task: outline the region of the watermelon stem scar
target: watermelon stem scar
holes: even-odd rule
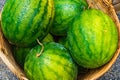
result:
[[[37,39],[38,44],[42,47],[40,53],[37,54],[36,57],[39,57],[42,53],[44,49],[44,45],[38,40],[40,39]]]

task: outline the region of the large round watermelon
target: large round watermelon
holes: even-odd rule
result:
[[[35,43],[33,42],[39,37],[40,42],[48,33],[49,29],[49,28],[51,24],[53,18],[53,14],[54,10],[53,7],[54,3],[53,5],[53,0],[7,0],[4,6],[2,13],[2,30],[4,34],[4,35],[9,41],[9,42],[18,46],[29,46]]]
[[[40,56],[35,56],[40,53],[41,49],[41,46],[38,45],[32,49],[28,55],[27,55],[24,66],[24,69],[27,76],[30,80],[76,80],[77,76],[77,68],[70,55],[66,49],[60,44],[53,42],[49,42],[51,43],[46,43],[42,44],[44,45],[44,50],[41,54]]]
[[[75,18],[77,14],[78,14],[82,11],[85,10],[85,9],[88,5],[86,1],[87,0],[54,0],[55,12],[55,14],[53,24],[51,30],[50,28],[50,32],[54,35],[58,36],[62,36],[66,35],[68,29],[71,24],[70,23],[72,22],[73,18]]]
[[[99,10],[93,9],[89,9],[91,10],[86,10],[84,11],[79,15],[76,18],[70,28],[68,32],[68,41],[69,49],[71,53],[71,54],[74,59],[79,65],[84,67],[87,68],[96,68],[101,66],[108,62],[111,59],[115,52],[117,48],[118,40],[118,32],[116,26],[113,21],[108,15],[103,12]]]

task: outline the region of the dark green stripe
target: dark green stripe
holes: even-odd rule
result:
[[[19,30],[17,29],[20,27],[20,23],[21,24],[23,19],[25,15],[28,11],[27,10],[27,6],[30,4],[28,3],[25,4],[21,7],[23,7],[20,13],[20,15],[17,21],[16,28],[14,31],[13,35],[15,34],[17,34],[15,35],[19,34]],[[16,35],[15,37],[16,40]],[[23,31],[23,33],[24,33],[24,32]]]
[[[75,31],[73,30],[73,26],[71,27],[71,30],[69,31],[69,33],[68,33],[69,36],[68,37],[69,39],[68,39],[69,41],[68,42],[70,45],[69,46],[70,46],[70,50],[73,57],[74,58],[74,60],[81,60],[79,59],[78,55],[76,55],[76,53],[74,53],[74,51],[71,50],[74,50],[74,48],[77,49],[77,51],[79,51],[81,53],[81,49],[79,48],[79,45],[78,45],[79,43],[78,44],[76,40],[75,34],[73,33]],[[80,56],[83,56],[81,54],[79,54]],[[73,48],[73,47],[75,47]],[[73,41],[74,41],[74,42]],[[75,45],[75,46],[74,46]],[[79,50],[78,50],[79,49]],[[82,58],[81,59],[82,59]]]
[[[37,24],[37,26],[39,26],[39,27],[37,27],[36,31],[33,32],[36,32],[37,30],[43,29],[41,30],[41,32],[43,31],[44,32],[45,31],[45,33],[47,28],[46,28],[46,24],[43,25],[43,26],[41,26],[41,23],[46,22],[44,20],[46,20],[45,18],[47,18],[48,19],[48,17],[45,15],[50,13],[48,13],[49,6],[48,6],[49,4],[48,4],[48,0],[47,1],[45,7],[44,7],[44,12],[43,15],[41,16],[41,18]],[[31,36],[34,36],[34,34],[31,35]],[[43,26],[45,26],[45,28]],[[47,9],[47,10],[46,10]],[[36,34],[36,33],[35,33]],[[41,34],[41,33],[40,34]]]
[[[11,7],[12,9],[14,5],[16,1],[17,0],[14,0],[10,1],[12,0],[8,0],[6,1],[7,5],[10,4],[10,9],[7,8],[6,11],[7,9],[9,13],[11,11]],[[9,16],[8,15],[8,17],[9,17]]]
[[[84,41],[83,42],[84,45],[86,50],[86,53],[83,54],[87,54],[89,57],[90,59],[91,57],[91,52],[89,46],[89,42],[85,39],[89,37],[85,36],[87,35],[86,32],[85,33],[83,29],[85,29],[80,26],[79,33],[82,34],[81,37]],[[77,37],[78,37],[78,36],[77,35]],[[80,49],[81,49],[81,48],[80,47]]]
[[[75,55],[73,54],[73,56],[75,56],[78,59],[78,61],[80,61],[81,64],[84,64],[84,61],[88,62],[88,61],[90,61],[84,58],[84,53],[81,53],[82,51],[81,51],[81,46],[80,45],[82,45],[82,44],[80,44],[79,42],[78,43],[76,38],[78,38],[78,35],[80,35],[81,36],[81,38],[79,37],[79,39],[81,40],[84,35],[81,35],[82,33],[81,33],[81,28],[79,28],[79,34],[76,35],[76,34],[74,34],[76,30],[76,27],[72,27],[73,28],[72,31],[71,31],[72,35],[71,36],[73,37],[74,42],[73,45],[75,44],[76,45],[76,48],[78,52],[80,52],[79,55],[76,55],[76,54],[78,54],[78,53],[75,53]],[[78,56],[81,56],[81,58],[78,57]],[[85,60],[82,62],[82,60]],[[71,45],[72,48],[73,46]],[[79,41],[82,42],[82,41]],[[85,53],[86,54],[87,52]],[[77,30],[78,31],[78,30]],[[85,40],[85,39],[84,39]],[[72,43],[72,42],[71,42]],[[75,47],[75,46],[74,46]],[[86,50],[85,51],[86,51]]]
[[[49,28],[45,28],[48,29],[48,30],[45,30],[45,31],[48,31],[52,23],[52,20],[53,20],[53,6],[52,6],[52,10],[50,6],[47,7],[48,8],[46,12],[49,10],[49,7],[51,9],[50,11],[52,11],[50,12],[50,16],[48,16],[49,17],[49,20],[48,20],[47,27],[49,26]],[[47,5],[51,5],[49,4],[50,1],[52,3],[52,1],[51,0],[48,0],[48,4]],[[47,18],[46,16],[43,17]],[[52,4],[53,5],[53,4]],[[49,14],[49,13],[48,14]]]
[[[31,31],[28,31],[28,28],[29,30],[34,30],[34,31],[32,31],[32,34],[31,33],[26,33],[26,35],[23,35],[22,40],[24,38],[24,39],[27,39],[31,37],[35,37],[36,35],[35,34],[40,32],[38,31],[39,29],[38,28],[43,27],[38,25],[42,25],[40,23],[43,21],[43,17],[45,13],[45,11],[43,12],[43,14],[42,14],[43,16],[40,16],[39,20],[37,21],[36,25],[32,25],[33,24],[33,21],[35,16],[40,13],[39,12],[42,13],[40,10],[40,8],[43,8],[43,7],[40,7],[42,0],[39,1],[39,3],[36,9],[34,9],[34,12],[30,20],[28,25],[27,25],[25,32],[31,32]],[[45,9],[47,7],[47,5],[45,5]],[[27,35],[29,35],[29,37],[26,37]],[[35,27],[37,27],[35,28]],[[39,26],[39,27],[38,26]],[[30,28],[30,29],[29,28]],[[26,37],[26,38],[25,37]]]
[[[19,8],[21,1],[16,1],[15,5],[14,3],[13,5],[14,5],[10,11],[7,13],[12,13],[9,15],[11,16],[7,16],[9,17],[12,16],[11,17],[14,22],[14,19],[13,19],[15,15],[16,11],[17,10],[19,10],[16,8]],[[16,0],[14,0],[14,1],[15,1]],[[18,6],[15,6],[16,5]],[[12,10],[13,9],[15,10]]]
[[[46,31],[44,30],[45,28],[43,28],[44,25],[43,26],[41,26],[41,23],[44,22],[44,17],[46,17],[47,11],[46,9],[48,6],[47,4],[49,3],[47,1],[45,7],[44,7],[44,13],[42,14],[41,18],[38,20],[37,25],[32,26],[34,27],[34,26],[38,26],[36,29],[34,29],[33,33],[31,35],[31,37],[34,36],[34,34],[37,34],[38,33],[38,30],[43,29],[41,31]],[[48,0],[47,0],[48,1]],[[41,33],[40,34],[41,34]]]
[[[72,41],[69,41],[71,48],[73,49],[73,45],[75,44],[76,45],[76,49],[79,49],[80,50],[79,52],[81,52],[81,50],[78,44],[77,40],[74,33],[74,29],[73,28],[75,27],[71,26],[70,34],[69,35],[70,35],[70,38],[72,37]],[[72,42],[74,40],[74,42]],[[70,40],[71,40],[71,39]]]
[[[11,20],[8,20],[9,16],[11,15],[10,12],[11,9],[15,2],[15,0],[9,1],[11,0],[7,0],[4,7],[2,14],[2,19],[3,21],[1,22],[6,22],[8,24],[4,24],[4,28],[5,32],[4,30],[6,36],[10,37],[9,36],[9,34],[7,34],[8,30],[9,30],[8,27],[11,23],[9,21]],[[7,8],[10,7],[10,9]],[[9,5],[11,6],[8,6]]]
[[[18,41],[23,41],[23,39],[24,39],[27,33],[29,28],[30,29],[33,22],[34,17],[37,15],[37,12],[39,8],[38,7],[39,7],[39,5],[41,3],[41,0],[39,1],[38,7],[36,9],[34,9],[34,13],[33,14],[31,14],[32,16],[31,16],[31,19],[29,19],[29,22],[28,22],[29,24],[27,25],[27,27],[25,28],[26,30],[23,31],[26,32],[26,34],[24,34],[21,39],[21,40]],[[30,12],[26,10],[27,7],[23,9],[21,13],[23,13],[24,12],[24,15],[25,13]],[[25,15],[23,16],[23,15],[21,15],[22,16],[19,23],[21,23],[22,22],[22,19]],[[24,12],[25,9],[26,11]],[[31,5],[32,3],[30,3]],[[28,6],[26,5],[26,6]],[[18,26],[19,26],[19,25]]]

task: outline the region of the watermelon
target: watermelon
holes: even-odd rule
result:
[[[29,79],[30,80],[76,80],[77,76],[77,67],[75,63],[73,62],[72,58],[66,49],[66,48],[62,47],[64,46],[58,43],[52,42],[48,42],[50,43],[43,43],[44,47],[44,51],[42,52],[40,56],[35,56],[39,54],[41,50],[41,46],[39,45],[35,46],[30,52],[27,56],[25,60],[24,69],[25,73]]]
[[[88,5],[86,1],[87,0],[54,0],[55,12],[55,14],[52,27],[50,30],[50,32],[54,35],[59,36],[63,36],[67,34],[67,30],[71,24],[70,24],[75,16],[85,9],[86,7],[87,9]]]
[[[79,15],[76,18],[68,31],[68,43],[70,52],[72,56],[76,63],[85,68],[91,68],[89,69],[96,68],[97,68],[105,64],[109,61],[110,61],[114,54],[117,48],[118,44],[118,32],[115,24],[111,18],[105,13],[99,10],[95,9],[89,9],[91,10],[86,10],[84,11]]]
[[[54,18],[53,0],[7,0],[4,6],[2,13],[2,30],[5,37],[10,43],[18,46],[22,46],[24,47],[34,45],[34,43],[39,36],[39,38],[40,42],[48,33],[49,29],[52,22],[53,16]]]
[[[31,47],[26,47],[28,48],[21,47],[13,46],[12,52],[13,50],[13,56],[17,64],[22,68],[24,68],[24,65],[25,59],[27,55],[31,49]]]

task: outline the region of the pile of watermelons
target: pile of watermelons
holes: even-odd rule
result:
[[[118,42],[118,32],[116,26],[111,18],[105,13],[99,10],[95,9],[90,9],[87,4],[86,0],[6,0],[6,2],[2,11],[1,20],[1,28],[3,33],[5,37],[12,46],[12,49],[14,57],[16,61],[21,67],[25,72],[26,76],[31,80],[76,80],[77,78],[78,73],[82,72],[82,68],[92,69],[100,67],[108,62],[113,56],[117,48]]]

